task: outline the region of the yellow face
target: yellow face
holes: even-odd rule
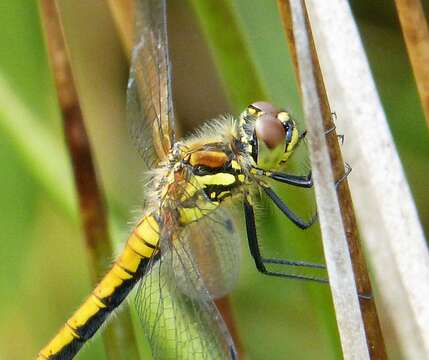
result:
[[[255,102],[248,106],[241,116],[243,126],[246,133],[246,127],[250,128],[251,134],[248,134],[247,140],[251,146],[252,150],[252,156],[258,168],[266,170],[273,170],[279,167],[286,162],[292,153],[299,140],[299,134],[295,122],[288,112],[278,109],[268,102]]]

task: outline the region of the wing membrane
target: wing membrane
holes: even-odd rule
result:
[[[175,141],[174,118],[171,89],[171,67],[169,61],[168,50],[166,5],[165,0],[137,0],[135,11],[135,45],[132,53],[131,66],[127,94],[127,115],[132,138],[144,160],[149,168],[164,160]]]
[[[192,271],[192,266],[196,266],[198,270],[198,274],[201,278],[192,281],[192,284],[200,287],[205,286],[204,291],[198,291],[197,297],[203,293],[208,292],[209,297],[215,299],[224,296],[230,292],[235,285],[239,275],[240,257],[240,238],[233,220],[229,213],[225,208],[218,208],[217,210],[194,223],[188,225],[184,230],[182,235],[183,242],[178,249],[179,254],[186,253],[192,260],[191,266],[184,265],[175,267],[175,276],[179,286],[183,292],[191,296],[194,289],[188,289],[188,278],[197,273]],[[182,274],[182,270],[188,274]]]
[[[187,239],[183,237],[177,237],[172,243],[170,239],[172,234],[165,234],[161,259],[154,265],[142,281],[137,296],[137,309],[150,343],[154,359],[215,359],[228,359],[235,358],[235,351],[232,339],[207,289],[202,284],[202,276],[192,255],[188,250]],[[180,283],[187,284],[184,292]],[[178,282],[177,273],[181,274]]]

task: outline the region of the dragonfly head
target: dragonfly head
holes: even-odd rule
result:
[[[258,167],[262,169],[270,170],[275,169],[284,164],[292,153],[299,140],[299,134],[295,122],[287,111],[281,110],[267,102],[256,102],[249,105],[245,111],[241,114],[241,119],[243,126],[246,140],[250,146],[252,157]]]

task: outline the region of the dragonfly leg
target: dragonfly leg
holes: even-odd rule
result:
[[[297,226],[302,229],[306,229],[315,223],[318,217],[317,213],[314,214],[308,222],[302,219],[291,210],[287,206],[280,197],[276,194],[272,188],[264,184],[260,184],[265,192],[278,208]],[[266,173],[266,175],[275,180],[292,185],[302,187],[309,187],[313,186],[313,180],[312,182],[311,172],[306,176],[299,176],[291,175],[279,172]],[[345,163],[345,172],[343,176],[335,182],[336,189],[348,176],[351,173],[352,169],[348,163]]]
[[[233,346],[229,346],[230,358],[232,360],[236,360],[238,359],[236,351],[234,347]]]
[[[337,119],[337,114],[334,112],[332,112],[331,115],[332,122],[335,124],[329,129],[325,131],[325,135],[327,135],[334,131],[336,128],[335,122]],[[342,134],[338,134],[336,135],[340,140],[342,146],[344,143],[344,135]]]
[[[307,222],[303,220],[299,217],[291,210],[287,206],[279,196],[275,193],[273,189],[266,185],[261,184],[265,192],[279,209],[297,226],[302,229],[306,229],[315,223],[318,217],[317,213],[313,215],[311,219]]]
[[[268,177],[276,181],[297,187],[310,188],[313,186],[312,174],[311,171],[306,175],[304,176],[299,176],[285,173],[281,172],[264,172],[263,175]]]
[[[300,134],[298,140],[297,144],[298,146],[301,142],[302,141],[304,140],[307,134],[307,130],[304,130],[302,134]]]
[[[257,236],[255,220],[253,208],[246,197],[244,200],[244,206],[246,226],[249,247],[251,254],[254,259],[257,270],[263,274],[270,276],[280,277],[292,279],[312,281],[320,283],[330,283],[327,279],[323,278],[283,272],[279,272],[269,271],[264,264],[273,264],[294,266],[311,268],[322,269],[326,269],[326,265],[300,261],[295,261],[284,259],[280,259],[266,258],[262,257],[259,246]],[[372,300],[372,294],[358,294],[358,298],[366,300]]]
[[[301,176],[303,175],[296,175],[273,171],[267,171],[260,169],[255,169],[255,174],[265,176],[279,182],[298,187],[307,188],[312,188],[313,186],[312,172],[310,171],[307,175]],[[347,163],[345,163],[345,173],[340,179],[335,182],[336,188],[344,179],[348,177],[352,170],[351,166]]]
[[[347,163],[345,163],[345,172],[343,176],[335,182],[335,186],[337,189],[339,185],[348,177],[352,170],[351,166]]]
[[[324,134],[327,135],[328,135],[334,131],[336,130],[336,126],[335,123],[332,127],[327,130],[326,130]]]
[[[298,261],[283,259],[273,258],[269,258],[261,257],[263,263],[268,264],[286,265],[291,266],[303,267],[319,269],[326,269],[326,267],[324,264],[312,263],[313,262]]]
[[[262,171],[262,175],[270,178],[276,181],[290,185],[298,187],[309,188],[313,187],[312,172],[310,171],[307,175],[303,176],[298,175],[294,175],[281,172],[268,172]],[[338,185],[348,177],[352,170],[351,166],[347,163],[345,163],[345,174],[339,179],[335,182],[335,186],[338,187]]]
[[[271,259],[263,258],[260,252],[257,236],[254,212],[253,208],[246,196],[244,202],[244,206],[246,226],[249,248],[252,256],[255,262],[256,267],[258,271],[266,275],[294,279],[305,280],[323,283],[328,283],[327,279],[316,277],[297,274],[292,274],[284,272],[271,271],[266,268],[265,264],[276,264],[319,268],[324,269],[323,265],[298,261],[292,261],[284,259]]]

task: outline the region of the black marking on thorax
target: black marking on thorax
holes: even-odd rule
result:
[[[214,168],[203,166],[197,166],[192,168],[192,174],[198,176],[211,175],[220,174],[218,173],[234,175],[235,181],[232,183],[227,185],[221,184],[214,184],[206,185],[203,190],[210,201],[216,202],[220,202],[227,198],[231,196],[235,189],[243,183],[244,176],[242,168],[237,168],[232,166],[232,162],[238,163],[235,159],[230,157],[229,161],[225,162],[223,166],[218,168]]]

